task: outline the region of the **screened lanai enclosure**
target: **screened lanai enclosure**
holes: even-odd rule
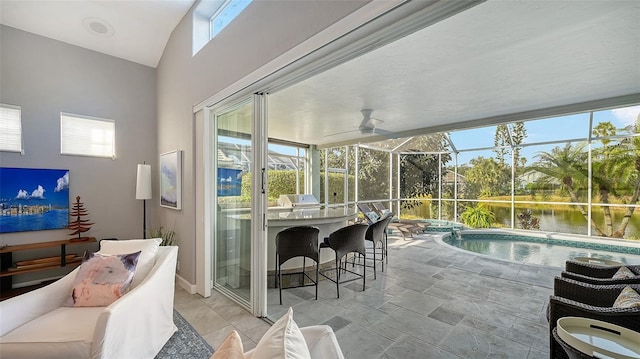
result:
[[[463,223],[469,227],[511,228],[628,239],[640,239],[640,220],[638,198],[640,194],[640,148],[639,121],[640,105],[582,113],[404,138],[390,138],[379,142],[363,143],[322,149],[273,143],[269,145],[269,197],[271,205],[283,193],[313,193],[313,181],[307,178],[315,155],[320,164],[319,201],[326,206],[353,205],[357,203],[382,202],[402,219],[444,220]]]

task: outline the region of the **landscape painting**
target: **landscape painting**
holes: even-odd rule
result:
[[[179,150],[168,152],[160,155],[160,205],[169,208],[179,210],[181,209],[181,151]]]
[[[66,227],[68,223],[69,205],[69,171],[61,169],[45,169],[11,168],[0,167],[0,233],[61,229]]]

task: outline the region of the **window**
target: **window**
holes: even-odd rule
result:
[[[213,38],[241,12],[247,7],[252,0],[227,0],[212,16],[210,22],[210,38]]]
[[[0,104],[0,151],[14,152],[18,152],[22,153],[23,149],[22,142],[21,113],[21,108],[18,106]]]
[[[100,157],[108,157],[115,158],[115,122],[111,120],[101,119],[83,116],[61,113],[61,154],[72,155],[78,155]]]
[[[192,24],[193,28],[192,55],[194,55],[200,50],[227,25],[233,21],[253,0],[200,0],[193,11]]]

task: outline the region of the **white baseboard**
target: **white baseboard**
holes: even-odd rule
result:
[[[186,280],[177,274],[175,276],[176,280],[176,284],[185,290],[190,294],[196,294],[196,285],[190,283]]]

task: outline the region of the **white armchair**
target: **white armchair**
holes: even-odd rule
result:
[[[71,293],[77,269],[59,280],[43,288],[0,302],[0,355],[3,359],[20,358],[153,358],[177,329],[173,322],[173,310],[174,286],[178,247],[159,247],[155,256],[155,263],[146,277],[127,293],[107,307],[67,307],[63,306]]]

